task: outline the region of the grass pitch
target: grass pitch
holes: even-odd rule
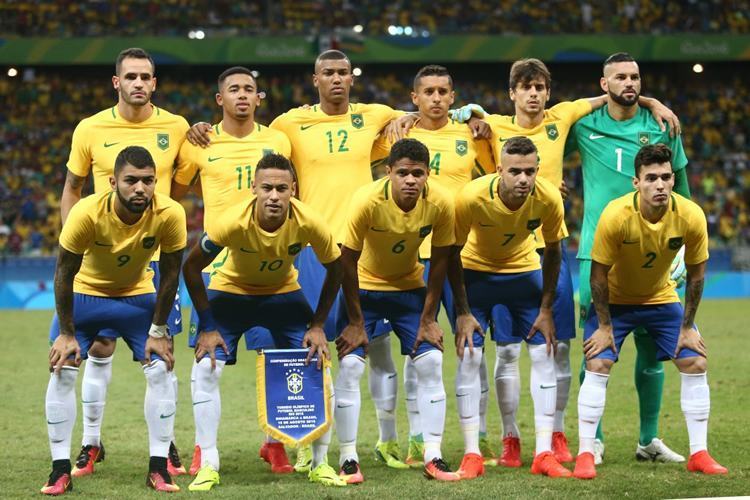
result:
[[[662,498],[718,496],[750,494],[750,470],[746,453],[750,450],[750,371],[747,366],[746,318],[750,301],[703,301],[697,319],[709,347],[709,379],[712,401],[709,441],[712,454],[731,471],[727,477],[708,477],[687,473],[684,464],[639,463],[633,458],[638,436],[638,406],[632,379],[634,348],[628,339],[610,381],[604,422],[606,437],[605,463],[598,468],[599,477],[592,481],[550,479],[529,474],[533,450],[533,418],[531,398],[528,393],[528,356],[521,356],[522,396],[518,419],[522,433],[523,469],[488,468],[484,478],[452,484],[442,484],[424,479],[419,471],[395,471],[374,460],[372,449],[377,439],[377,424],[364,377],[362,387],[363,400],[358,449],[366,481],[362,485],[336,489],[310,484],[303,475],[274,476],[257,455],[263,437],[258,427],[255,400],[255,353],[241,352],[238,365],[225,369],[222,381],[223,414],[219,435],[222,483],[209,494],[212,498],[328,498],[351,497],[388,498],[496,498],[508,496],[520,498],[603,497]],[[47,334],[52,311],[3,311],[2,345],[0,425],[3,448],[0,463],[4,474],[0,490],[1,498],[35,497],[51,469],[44,413],[44,395],[47,383]],[[76,480],[70,498],[138,498],[158,496],[144,486],[148,462],[147,434],[143,415],[144,375],[123,342],[118,343],[102,433],[107,452],[106,461],[98,465],[93,476]],[[177,373],[181,381],[176,426],[177,443],[186,464],[190,462],[194,436],[189,383],[191,357],[184,333],[177,338]],[[674,450],[688,456],[687,434],[679,403],[679,378],[671,362],[664,367],[667,372],[659,434]],[[453,393],[456,356],[451,349],[445,355],[444,370],[448,407],[443,453],[454,469],[460,464],[463,448]],[[576,401],[579,383],[574,375],[566,427],[573,454],[577,449]],[[497,451],[500,447],[500,420],[493,389],[488,418],[489,433]],[[405,452],[407,428],[403,391],[400,386],[398,413],[400,440]],[[80,405],[71,453],[77,456],[81,434]],[[572,350],[572,365],[577,369],[581,360],[580,337]],[[402,361],[395,336],[392,340],[394,358],[401,373]],[[330,463],[337,464],[338,448],[335,436],[329,454]],[[494,346],[490,343],[485,354],[491,371],[494,364]],[[189,477],[180,476],[177,481],[186,496]]]

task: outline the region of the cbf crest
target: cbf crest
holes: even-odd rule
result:
[[[286,378],[288,391],[295,395],[300,393],[303,389],[303,376],[299,369],[292,369],[287,371]]]
[[[545,126],[547,136],[549,140],[555,141],[559,136],[559,132],[556,126],[556,124],[550,124]]]
[[[157,136],[156,140],[158,148],[163,151],[168,149],[169,147],[169,134],[165,133],[158,133]]]
[[[648,132],[639,132],[638,137],[638,141],[641,146],[649,145],[650,141],[650,137]]]
[[[362,114],[358,113],[356,114],[352,114],[351,117],[351,123],[354,128],[359,129],[363,128],[364,124],[364,119]]]
[[[464,156],[467,154],[468,150],[468,142],[465,140],[456,140],[455,147],[455,151],[458,156]]]

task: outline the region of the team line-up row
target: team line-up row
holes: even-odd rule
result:
[[[193,188],[205,201],[204,235],[186,259],[182,272],[195,308],[190,342],[197,352],[192,374],[196,441],[190,490],[209,490],[219,482],[218,428],[220,376],[225,364],[232,364],[243,333],[248,348],[308,348],[321,360],[328,356],[327,340],[335,340],[340,362],[335,384],[335,422],[340,445],[339,472],[327,465],[328,432],[298,454],[297,466],[314,482],[340,486],[364,481],[356,449],[360,401],[359,386],[367,354],[380,431],[376,454],[390,467],[423,466],[426,477],[449,482],[483,475],[485,463],[520,467],[520,440],[514,416],[518,403],[520,341],[529,344],[537,445],[531,472],[556,477],[571,476],[563,419],[570,385],[569,347],[575,331],[570,273],[561,243],[567,235],[563,220],[562,156],[577,149],[582,159],[586,208],[580,252],[586,370],[579,396],[579,452],[573,476],[591,479],[604,451],[596,429],[603,412],[607,377],[624,337],[632,330],[648,367],[672,358],[682,374],[682,405],[688,425],[691,471],[726,473],[706,452],[709,400],[703,339],[693,325],[708,256],[705,216],[686,191],[684,157],[674,115],[656,102],[641,97],[638,64],[624,52],[605,60],[601,84],[606,95],[545,108],[552,82],[540,60],[520,60],[511,69],[509,93],[517,106],[514,117],[489,115],[473,104],[452,113],[454,83],[445,67],[427,65],[416,75],[412,98],[419,111],[408,116],[381,105],[350,104],[351,64],[343,52],[326,51],[316,59],[314,77],[320,104],[282,114],[267,128],[252,119],[261,94],[248,69],[234,66],[220,75],[216,99],[224,119],[210,128],[198,123],[188,134],[186,121],[149,103],[156,86],[153,61],[142,49],[127,49],[118,56],[113,84],[119,95],[117,105],[82,121],[75,129],[62,201],[63,223],[55,282],[57,314],[51,328],[50,379],[46,401],[53,469],[43,493],[60,494],[71,488],[71,476],[89,475],[102,456],[101,425],[115,339],[122,336],[142,363],[147,382],[145,411],[150,443],[149,486],[161,491],[179,490],[171,476],[185,471],[173,442],[176,395],[171,336],[180,331],[179,308],[173,306],[186,236],[184,211],[176,201]],[[458,472],[451,471],[439,451],[446,413],[442,374],[443,333],[435,320],[441,299],[454,329],[459,363],[455,386],[466,453]],[[495,377],[503,423],[503,455],[496,460],[486,439],[487,374],[481,350],[488,327],[498,347]],[[408,456],[402,460],[395,432],[396,380],[388,342],[391,329],[401,341],[410,432]],[[654,391],[656,416],[642,423],[637,456],[654,460],[684,461],[656,437],[660,391]],[[83,385],[84,437],[75,469],[70,462],[77,366],[87,356]],[[260,451],[275,472],[292,471],[282,445],[269,438]],[[683,247],[687,280],[684,312],[675,291],[669,269]],[[383,157],[385,176],[373,183],[370,163]],[[91,172],[96,193],[81,201],[81,186]],[[668,130],[638,102],[670,121]]]

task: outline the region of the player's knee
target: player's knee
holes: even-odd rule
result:
[[[88,352],[89,355],[99,358],[109,358],[114,354],[116,346],[116,339],[98,336],[94,340],[91,345]]]
[[[518,361],[520,356],[521,348],[520,343],[516,343],[512,344],[498,344],[496,350],[496,364],[495,379],[513,377],[517,376],[518,370]]]
[[[681,373],[692,374],[700,374],[707,371],[707,361],[705,357],[701,356],[693,356],[689,357],[675,359],[675,363]]]
[[[459,370],[466,374],[470,374],[474,377],[478,377],[483,357],[481,349],[475,349],[473,356],[470,352],[468,348],[464,350],[463,358],[459,360]]]
[[[195,391],[213,391],[218,385],[225,365],[224,361],[217,360],[215,368],[212,370],[211,361],[209,358],[204,358],[199,362],[197,363],[194,371],[195,381]]]
[[[143,369],[149,388],[160,388],[169,384],[171,387],[171,383],[166,364],[161,360],[156,360],[143,366]]]
[[[597,359],[586,360],[586,370],[592,372],[602,374],[609,374],[614,363],[614,361],[608,359],[600,358],[595,358]]]
[[[336,382],[336,386],[337,392],[344,390],[355,390],[359,388],[360,381],[365,369],[365,363],[363,359],[355,355],[347,355],[339,361],[339,373]]]
[[[442,372],[443,358],[442,353],[438,350],[431,350],[414,359],[414,363],[417,371],[418,385],[423,386],[442,385]]]
[[[368,357],[371,375],[379,376],[392,374],[396,372],[395,367],[391,353],[390,344],[390,335],[382,335],[369,344],[368,349]]]
[[[557,350],[555,357],[555,365],[556,373],[558,378],[567,377],[571,377],[570,352],[570,341],[568,340],[558,341]]]

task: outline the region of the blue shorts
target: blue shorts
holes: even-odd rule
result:
[[[132,352],[134,361],[145,361],[145,346],[152,320],[156,303],[156,293],[150,293],[124,297],[102,297],[78,293],[74,293],[73,314],[73,322],[76,330],[75,335],[80,347],[82,359],[87,359],[89,350],[94,339],[103,331],[111,332],[112,338],[123,338]],[[59,321],[55,314],[50,330],[50,342],[54,342],[59,335]],[[150,360],[161,359],[156,355],[152,355]]]
[[[303,293],[308,303],[313,310],[317,309],[321,291],[326,274],[326,269],[319,261],[312,247],[306,245],[298,255],[295,261],[295,266],[298,271],[298,281],[301,287]],[[343,302],[342,293],[339,291],[324,325],[324,329],[328,341],[334,341],[337,335],[336,322],[339,309],[346,311]]]
[[[678,301],[673,303],[652,305],[613,305],[609,306],[615,342],[619,353],[624,340],[633,329],[643,327],[653,339],[657,347],[657,358],[661,361],[673,359],[676,349],[683,317],[683,307]],[[584,328],[584,341],[590,338],[599,326],[598,317],[592,304],[588,312],[588,316]],[[593,358],[596,359],[609,359],[617,362],[618,357],[608,348]],[[682,349],[676,358],[682,358],[699,356],[698,352],[688,349]]]
[[[464,269],[464,279],[469,305],[472,313],[485,331],[490,326],[493,340],[498,343],[517,343],[524,340],[531,344],[545,344],[544,336],[538,331],[531,339],[525,339],[539,313],[542,291],[542,271],[538,270],[520,273],[499,274]],[[484,346],[484,337],[474,332],[473,341],[475,346]]]
[[[270,332],[266,328],[258,327],[254,327],[245,332],[245,342],[247,350],[254,350],[267,348],[271,348],[275,345]],[[195,308],[193,306],[191,313],[188,346],[194,347],[198,333],[200,330],[200,322]],[[210,273],[201,273],[203,281],[205,287],[208,288]]]
[[[426,296],[426,287],[405,291],[373,291],[360,289],[359,294],[365,329],[370,341],[374,338],[376,324],[384,319],[388,320],[393,330],[401,342],[401,353],[406,356],[411,354],[415,343]],[[340,332],[348,325],[348,318],[343,306],[339,311],[337,321],[338,331]],[[415,357],[437,348],[424,341],[416,350]],[[365,358],[364,349],[360,347],[350,353]]]
[[[562,242],[562,257],[554,304],[553,305],[553,316],[556,328],[556,338],[559,340],[569,340],[575,338],[576,334],[575,321],[575,312],[574,291],[568,256],[567,247],[564,239]]]
[[[272,347],[280,349],[302,348],[302,341],[314,313],[300,290],[276,295],[243,295],[213,290],[208,290],[209,303],[219,330],[229,350],[228,356],[221,348],[216,350],[216,358],[230,364],[236,363],[237,348],[240,337],[248,331],[258,326],[270,331],[273,342]]]

